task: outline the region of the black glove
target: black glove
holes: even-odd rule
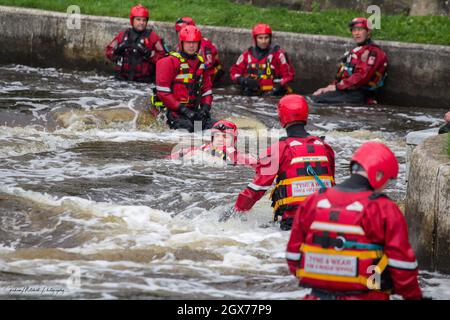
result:
[[[205,103],[201,104],[199,108],[198,117],[201,119],[209,119],[211,116],[210,112],[211,106],[208,104]]]
[[[279,84],[275,84],[271,92],[273,96],[280,96],[284,95],[287,91],[285,87]]]
[[[259,82],[257,79],[254,79],[246,77],[240,77],[239,76],[238,81],[241,86],[243,90],[248,89],[252,90],[250,91],[255,91],[259,90],[260,87]]]
[[[282,220],[281,219],[280,225],[280,229],[284,231],[288,231],[291,230],[293,222],[293,218],[290,217]]]
[[[178,111],[180,114],[184,116],[190,120],[194,120],[195,116],[195,112],[191,110],[192,109],[186,107],[186,104],[182,103],[180,103]]]
[[[137,46],[139,53],[143,55],[142,56],[146,59],[150,58],[151,55],[151,51],[145,46],[140,43]]]
[[[115,55],[119,55],[118,56],[122,55],[126,47],[126,43],[124,42],[121,43],[117,45],[116,46],[113,51],[114,56]]]

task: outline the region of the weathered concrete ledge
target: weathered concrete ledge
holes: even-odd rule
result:
[[[450,158],[447,153],[448,134],[442,134],[427,138],[424,142],[418,145],[412,152],[410,166],[405,207],[406,217],[409,224],[410,240],[418,259],[420,268],[450,273]]]
[[[103,70],[109,69],[103,55],[104,48],[118,32],[129,26],[129,19],[81,15],[81,30],[72,30],[67,28],[67,14],[40,10],[0,6],[0,39],[1,43],[0,56],[2,63],[22,63],[30,65],[55,66],[83,69],[92,68]],[[378,44],[386,51],[390,58],[389,75],[386,88],[380,93],[380,101],[387,104],[428,107],[442,107],[450,105],[450,91],[448,87],[450,80],[450,46],[425,45],[383,41]],[[295,87],[300,93],[309,93],[331,81],[336,71],[338,61],[345,51],[353,47],[353,41],[348,38],[299,34],[283,32],[275,32],[275,42],[280,44],[288,52],[297,72]],[[219,27],[201,26],[202,32],[217,44],[227,71],[243,50],[251,45],[252,41],[249,30]],[[154,22],[153,27],[170,44],[176,44],[173,23]]]

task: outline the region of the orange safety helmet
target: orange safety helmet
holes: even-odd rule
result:
[[[130,15],[130,22],[133,27],[133,19],[136,17],[143,17],[147,18],[148,21],[149,17],[149,10],[145,7],[140,4],[138,4],[138,5],[131,8]]]

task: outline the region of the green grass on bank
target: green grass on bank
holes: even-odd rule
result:
[[[448,142],[448,146],[447,150],[449,157],[450,155],[450,133],[447,134]]]
[[[199,24],[208,25],[250,28],[256,23],[263,22],[270,24],[275,31],[284,31],[325,35],[350,36],[347,26],[348,21],[357,16],[363,16],[370,17],[368,13],[351,10],[330,10],[321,12],[307,13],[290,10],[283,8],[260,8],[249,5],[239,4],[226,0],[137,0],[133,1],[123,0],[96,1],[88,0],[0,0],[0,5],[6,5],[28,7],[65,12],[69,5],[79,5],[83,14],[123,17],[128,17],[130,7],[140,2],[151,9],[151,20],[173,22],[179,17],[187,15],[193,17]],[[450,45],[450,18],[442,16],[411,17],[402,15],[391,16],[382,14],[381,23],[381,29],[375,31],[374,38],[382,40],[435,44]]]

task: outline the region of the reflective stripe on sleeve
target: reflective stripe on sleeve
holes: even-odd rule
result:
[[[212,90],[210,90],[206,91],[206,92],[201,95],[203,96],[212,95]]]
[[[417,269],[418,265],[417,261],[411,262],[403,261],[389,258],[388,261],[388,265],[391,267],[402,269],[413,270]]]
[[[287,260],[298,261],[301,259],[301,253],[286,252],[286,258]]]
[[[256,191],[265,191],[269,189],[270,189],[271,186],[261,186],[251,183],[248,184],[248,188],[249,188]]]
[[[167,92],[171,92],[171,89],[168,87],[156,86],[156,90],[158,91]]]

